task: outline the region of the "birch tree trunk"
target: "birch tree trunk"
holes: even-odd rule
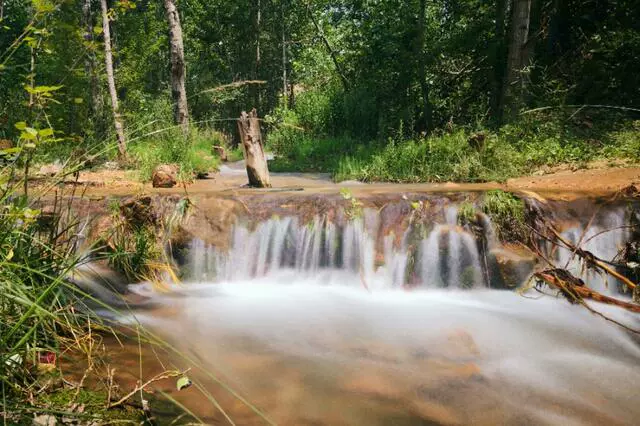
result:
[[[526,88],[527,79],[523,69],[526,67],[525,59],[527,56],[526,46],[528,41],[532,0],[513,0],[511,14],[511,27],[507,59],[506,82],[504,89],[504,104],[507,109],[507,113],[512,117],[516,114],[521,103],[523,93]]]
[[[119,111],[119,105],[114,75],[111,42],[111,38],[108,11],[107,0],[101,0],[102,17],[103,25],[103,31],[105,50],[105,61],[108,84],[111,100],[114,119],[114,124],[116,132],[118,144],[119,156],[121,161],[126,161],[127,157],[126,142],[123,125],[122,118]]]
[[[238,121],[238,128],[243,150],[247,173],[250,186],[262,188],[271,187],[270,178],[267,164],[267,160],[264,152],[258,116],[255,107],[248,115],[244,110]]]
[[[172,95],[174,106],[174,117],[175,123],[182,126],[184,131],[188,133],[188,124],[189,118],[187,98],[185,85],[186,73],[186,65],[184,57],[183,36],[179,14],[174,0],[164,0],[165,9],[170,31],[171,74]]]

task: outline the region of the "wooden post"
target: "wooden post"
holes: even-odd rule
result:
[[[238,121],[238,129],[243,150],[247,173],[250,186],[262,188],[271,187],[269,174],[266,157],[264,152],[259,121],[255,107],[248,115],[244,110]]]

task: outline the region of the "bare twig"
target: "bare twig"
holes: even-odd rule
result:
[[[123,404],[124,403],[138,392],[140,392],[153,383],[162,380],[181,376],[187,373],[191,369],[188,369],[182,372],[174,370],[172,371],[167,371],[160,373],[148,380],[143,384],[139,385],[134,389],[126,395],[119,400],[112,403],[110,401],[107,408],[113,408]]]

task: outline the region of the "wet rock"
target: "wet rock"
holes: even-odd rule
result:
[[[440,425],[458,425],[464,423],[454,410],[436,402],[423,400],[416,400],[411,402],[409,410],[423,419],[433,422]]]
[[[178,169],[178,165],[168,164],[163,164],[156,167],[153,172],[152,177],[152,184],[154,188],[171,188],[175,186],[177,182]]]
[[[221,146],[213,146],[212,149],[212,153],[218,156],[222,162],[226,162],[228,161],[228,157],[225,148]]]
[[[52,205],[47,205],[42,208],[37,220],[38,225],[42,229],[50,229],[54,226],[55,222],[55,207]]]
[[[535,255],[532,253],[519,247],[511,246],[505,248],[493,249],[488,255],[488,259],[490,274],[491,286],[495,288],[515,288],[524,282],[532,272],[537,262]]]
[[[398,400],[411,393],[411,386],[401,382],[400,378],[382,372],[377,370],[372,370],[368,371],[363,369],[360,373],[352,377],[346,379],[342,387],[345,391],[365,395],[369,397],[387,400]]]
[[[155,225],[157,218],[152,205],[152,198],[149,196],[137,196],[135,197],[131,197],[121,202],[120,209],[121,213],[128,223],[134,226],[139,227],[146,225]]]

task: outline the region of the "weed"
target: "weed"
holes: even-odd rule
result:
[[[464,225],[472,223],[476,221],[476,210],[475,206],[471,201],[465,201],[460,204],[458,211],[458,224],[464,226]]]

